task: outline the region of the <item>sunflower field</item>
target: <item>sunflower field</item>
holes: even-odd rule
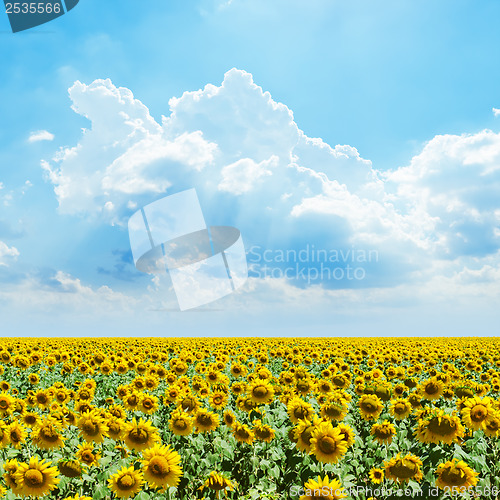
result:
[[[17,339],[0,339],[0,496],[7,499],[44,497],[57,500],[134,498],[138,500],[153,499],[327,499],[352,498],[377,500],[399,498],[500,498],[500,356],[498,339],[474,338],[143,338]]]

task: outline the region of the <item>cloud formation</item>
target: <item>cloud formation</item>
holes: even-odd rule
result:
[[[8,266],[10,262],[15,261],[19,255],[19,251],[14,247],[10,247],[2,241],[0,241],[0,266]]]
[[[27,142],[31,143],[43,141],[53,141],[55,136],[51,133],[46,130],[39,130],[41,131],[37,131],[31,132]]]
[[[210,84],[169,101],[169,114],[158,124],[145,105],[135,98],[130,90],[116,87],[110,80],[97,80],[89,85],[77,82],[69,89],[74,111],[88,118],[90,124],[76,146],[62,149],[42,165],[55,190],[61,213],[80,214],[123,226],[137,208],[166,195],[193,187],[197,190],[208,224],[233,225],[241,230],[246,246],[262,250],[299,249],[312,245],[319,249],[358,249],[377,252],[378,260],[365,265],[366,275],[362,281],[330,280],[305,283],[301,276],[290,280],[300,287],[322,284],[328,288],[375,288],[430,281],[436,272],[456,281],[471,276],[481,279],[498,268],[500,240],[500,135],[488,130],[468,135],[441,135],[431,139],[407,166],[385,171],[378,170],[351,145],[330,146],[319,138],[308,137],[295,122],[292,111],[254,83],[250,73],[234,69],[226,73],[220,86]],[[307,262],[308,268],[319,270],[321,262]],[[275,261],[275,267],[283,269],[284,264]],[[346,271],[347,262],[340,265]]]

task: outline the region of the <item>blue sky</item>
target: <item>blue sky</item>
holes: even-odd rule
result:
[[[118,2],[81,1],[73,11],[50,23],[23,33],[10,34],[7,15],[0,15],[0,118],[0,292],[5,335],[138,334],[251,334],[302,335],[495,334],[500,271],[500,177],[496,169],[500,158],[499,120],[492,108],[500,108],[500,35],[497,28],[500,6],[497,1],[419,2],[262,1],[258,0]],[[125,222],[135,209],[174,191],[196,187],[207,221],[239,227],[247,250],[300,250],[312,245],[317,249],[375,251],[378,260],[361,264],[366,274],[362,280],[291,280],[263,278],[261,267],[253,266],[246,288],[196,313],[178,313],[170,280],[156,281],[134,269]],[[152,157],[128,171],[135,149]],[[126,172],[135,188],[123,187]],[[137,124],[130,130],[122,113]],[[277,276],[285,264],[274,261]],[[306,262],[307,270],[318,269],[317,263]]]

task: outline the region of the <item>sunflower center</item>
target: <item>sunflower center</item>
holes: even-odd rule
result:
[[[0,399],[0,409],[7,409],[8,407],[8,402],[4,399]]]
[[[130,490],[135,484],[135,480],[133,476],[129,474],[126,474],[122,476],[117,480],[117,486],[122,490]]]
[[[59,439],[59,435],[57,431],[51,426],[49,427],[45,427],[41,429],[40,433],[43,437],[43,439],[49,442],[55,442]]]
[[[253,390],[253,395],[258,398],[264,398],[267,396],[268,392],[267,388],[265,386],[261,385],[260,386],[256,386]]]
[[[262,439],[266,439],[270,437],[271,435],[270,431],[267,428],[257,429],[256,432],[257,436]]]
[[[455,422],[437,417],[435,417],[430,420],[428,424],[428,428],[432,433],[437,434],[441,436],[446,436],[451,434],[456,431],[456,424]]]
[[[236,433],[241,439],[247,439],[249,438],[249,434],[246,429],[242,428],[240,429],[238,429]]]
[[[453,467],[444,471],[441,477],[442,480],[449,485],[460,486],[466,483],[467,479],[467,475],[465,474],[463,470],[455,467]]]
[[[197,421],[203,426],[209,426],[212,424],[212,420],[209,414],[202,414],[198,416]]]
[[[307,409],[304,407],[300,406],[294,409],[294,416],[299,419],[304,419],[306,416],[307,418],[308,413]]]
[[[182,408],[188,412],[193,410],[195,406],[195,403],[193,399],[191,398],[185,398],[182,402]]]
[[[24,482],[30,487],[38,487],[44,484],[44,479],[43,475],[39,470],[35,469],[30,469],[25,473],[24,478]]]
[[[162,478],[168,475],[170,471],[169,463],[166,459],[160,456],[156,456],[150,460],[148,470],[153,474]]]
[[[399,460],[395,465],[391,467],[390,472],[395,476],[402,479],[408,479],[414,477],[417,473],[417,466],[413,463],[406,460]]]
[[[149,436],[148,432],[144,429],[137,428],[132,430],[129,434],[129,438],[135,443],[139,444],[143,444],[147,442],[149,437]]]
[[[10,434],[11,441],[16,442],[20,441],[20,437],[17,431],[15,430],[13,430]]]
[[[174,423],[174,427],[177,429],[181,430],[185,430],[187,428],[187,424],[185,420],[183,419],[176,419]]]
[[[433,383],[428,383],[425,388],[425,392],[430,395],[436,394],[439,390],[439,386],[437,384]]]
[[[302,441],[303,442],[307,445],[310,445],[310,441],[312,436],[312,432],[314,428],[314,426],[309,426],[301,433],[300,437]]]
[[[393,433],[392,432],[390,428],[387,428],[383,427],[385,428],[380,428],[375,431],[375,436],[381,439],[386,439],[392,436]]]
[[[362,409],[367,413],[376,413],[378,410],[378,406],[369,401],[366,402],[362,403]]]
[[[87,450],[82,453],[82,460],[86,463],[91,463],[94,461],[94,457],[93,453]]]
[[[399,415],[401,415],[405,413],[406,411],[406,407],[404,404],[400,403],[396,404],[396,405],[394,409],[394,412]]]
[[[342,413],[342,408],[336,405],[332,404],[325,408],[325,412],[328,417],[333,418],[339,417]]]
[[[329,436],[323,436],[319,441],[318,445],[321,451],[326,454],[332,454],[336,451],[337,445],[336,440]]]
[[[145,399],[142,404],[143,404],[143,407],[147,409],[152,409],[153,407],[154,406],[152,401],[148,399]]]
[[[488,414],[488,410],[483,406],[482,405],[478,405],[471,409],[470,415],[472,420],[476,422],[481,422],[486,418]]]
[[[500,426],[499,427],[500,422],[499,422],[495,420],[491,420],[486,426],[488,430],[495,432],[499,430]]]
[[[93,436],[97,435],[99,432],[99,427],[95,422],[90,419],[88,419],[83,423],[82,427],[82,431],[83,429],[87,435]]]

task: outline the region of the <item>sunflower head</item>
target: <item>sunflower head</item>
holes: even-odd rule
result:
[[[37,497],[44,495],[55,489],[60,480],[58,477],[58,472],[57,467],[50,467],[50,464],[44,460],[39,461],[38,457],[31,457],[28,463],[20,463],[14,475],[15,481],[22,491],[22,495]]]
[[[123,467],[109,478],[108,483],[109,488],[111,489],[117,498],[129,498],[134,496],[141,491],[144,480],[142,471],[135,470],[133,466],[128,467]]]
[[[149,485],[162,491],[169,487],[176,487],[179,483],[182,470],[180,466],[181,458],[177,451],[173,450],[168,446],[163,446],[156,445],[144,451],[142,460],[144,476]]]

